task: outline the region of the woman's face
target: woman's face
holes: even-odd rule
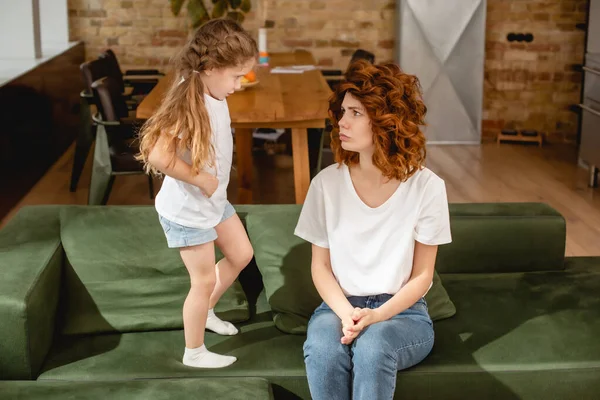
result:
[[[362,153],[372,153],[374,145],[373,142],[373,133],[371,127],[370,119],[365,109],[361,103],[349,93],[347,92],[342,103],[341,110],[341,118],[338,123],[339,127],[339,135],[342,148],[347,151]]]

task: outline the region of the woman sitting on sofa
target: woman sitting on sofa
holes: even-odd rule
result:
[[[332,147],[337,163],[321,171],[312,181],[295,231],[296,235],[312,243],[312,275],[315,286],[324,301],[314,312],[309,322],[304,356],[312,399],[392,399],[395,389],[397,372],[421,362],[432,350],[434,333],[424,296],[431,287],[438,245],[451,242],[448,205],[444,181],[424,166],[426,141],[421,129],[426,111],[417,77],[403,73],[397,65],[374,66],[363,60],[351,65],[346,76],[330,100],[330,113],[333,124]]]

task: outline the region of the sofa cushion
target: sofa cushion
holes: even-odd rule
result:
[[[88,399],[108,399],[171,400],[197,398],[201,392],[201,398],[216,400],[273,400],[273,394],[269,382],[260,378],[220,378],[216,379],[164,379],[102,382],[94,381],[67,382],[55,381],[37,382],[33,381],[6,381],[0,382],[0,393],[10,399],[39,399],[50,400],[83,398]]]
[[[312,281],[310,268],[311,262],[311,244],[301,239],[293,234],[301,210],[301,206],[291,205],[270,210],[252,212],[246,218],[247,229],[254,248],[256,263],[262,275],[267,297],[275,316],[275,323],[278,328],[287,333],[302,334],[306,332],[308,321],[314,310],[322,301]],[[435,273],[432,287],[426,296],[432,320],[438,320],[452,316],[456,311],[442,284],[440,277]]]
[[[61,211],[61,237],[67,260],[64,279],[65,292],[61,302],[64,315],[62,334],[77,334],[107,332],[123,332],[158,329],[179,329],[183,327],[181,307],[189,290],[189,276],[177,249],[168,249],[156,212],[153,207],[116,207],[67,206]],[[218,316],[233,322],[239,322],[249,319],[248,303],[240,284],[236,281],[226,292],[215,308]],[[217,259],[223,257],[217,250]]]
[[[205,343],[208,349],[217,353],[236,356],[238,360],[228,368],[218,369],[199,369],[184,366],[181,362],[185,345],[183,330],[178,330],[71,336],[63,336],[57,340],[43,367],[39,380],[79,380],[148,379],[163,377],[276,376],[280,373],[293,376],[305,376],[303,359],[301,351],[305,336],[284,334],[274,326],[273,317],[263,291],[257,300],[256,313],[251,320],[238,324],[239,334],[232,336],[224,336],[207,331],[205,335]]]
[[[569,260],[567,271],[511,274],[477,274],[444,276],[444,283],[461,312],[434,325],[436,339],[433,351],[423,362],[412,368],[398,373],[396,398],[405,398],[408,392],[413,399],[447,399],[484,398],[488,399],[595,398],[600,388],[600,300],[596,295],[600,283],[600,258]],[[184,342],[183,331],[166,331],[67,337],[58,342],[48,357],[39,380],[93,380],[97,381],[185,377],[264,377],[272,383],[277,399],[277,390],[290,392],[304,399],[309,399],[302,349],[305,336],[286,334],[277,329],[265,305],[259,305],[257,316],[242,324],[238,335],[228,337],[207,333],[206,346],[215,352],[237,356],[239,360],[228,368],[213,370],[188,368],[181,364]]]

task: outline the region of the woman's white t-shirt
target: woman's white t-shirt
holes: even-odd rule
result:
[[[159,215],[180,225],[202,229],[209,229],[218,225],[222,218],[227,200],[227,188],[229,181],[233,155],[233,140],[231,128],[231,121],[228,106],[226,100],[218,100],[209,95],[204,94],[205,104],[209,115],[212,132],[212,139],[215,155],[215,166],[203,170],[216,176],[219,182],[218,186],[213,195],[209,198],[204,195],[199,187],[180,181],[166,175],[155,201],[155,207]],[[181,159],[191,165],[191,151],[187,150],[179,155]]]
[[[321,171],[312,181],[294,234],[318,246],[329,249],[331,266],[335,277],[346,296],[365,296],[381,294],[395,294],[408,282],[412,271],[415,241],[429,245],[439,245],[451,242],[448,203],[444,181],[427,168],[420,169],[405,182],[401,183],[389,199],[379,207],[371,208],[362,201],[356,192],[347,165],[334,164]]]

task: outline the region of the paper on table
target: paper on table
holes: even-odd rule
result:
[[[317,68],[313,65],[291,65],[293,66],[277,67],[271,69],[271,73],[279,73],[283,74],[287,73],[292,74],[297,74],[302,73],[306,71],[314,70]]]

